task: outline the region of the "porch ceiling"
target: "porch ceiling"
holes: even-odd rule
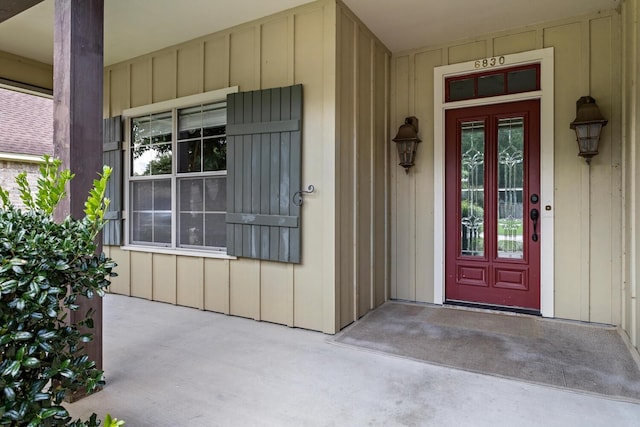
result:
[[[420,0],[373,1],[369,0],[343,0],[359,16],[390,50],[395,52],[427,45],[435,45],[486,33],[520,27],[546,21],[584,14],[618,7],[620,0]],[[152,51],[188,40],[306,3],[311,0],[236,0],[232,2],[221,0],[184,0],[178,1],[138,0],[105,0],[105,66]],[[0,50],[51,64],[53,60],[53,20],[54,0],[45,1],[5,21],[0,23]]]

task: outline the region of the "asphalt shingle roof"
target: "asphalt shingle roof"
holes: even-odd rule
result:
[[[53,103],[51,99],[0,88],[0,152],[16,154],[30,154],[34,155],[53,154]]]

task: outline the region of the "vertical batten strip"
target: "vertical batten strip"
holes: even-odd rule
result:
[[[292,13],[287,16],[287,82],[288,85],[294,85],[296,76],[295,75],[295,20],[296,14]]]
[[[253,214],[260,214],[261,212],[261,154],[261,134],[255,134],[251,136],[251,197],[251,208],[250,212]],[[252,258],[261,258],[261,226],[251,225],[251,249],[250,253]],[[262,121],[262,91],[254,91],[252,98],[252,116],[253,122],[258,123]]]
[[[231,87],[231,69],[230,71],[231,65],[231,34],[227,33],[224,37],[225,51],[226,55],[223,59],[225,62],[226,66],[224,67],[226,75],[225,77],[226,85]]]
[[[582,240],[580,247],[580,298],[580,319],[584,321],[589,321],[591,317],[590,298],[591,277],[590,273],[591,267],[591,177],[591,167],[579,158],[580,179],[581,187],[580,202],[581,206],[580,211],[580,234],[579,239]],[[581,22],[580,29],[580,50],[579,83],[581,92],[579,96],[586,94],[590,94],[591,89],[590,78],[590,20],[586,19]]]
[[[254,45],[255,64],[254,71],[254,88],[258,89],[262,89],[262,83],[261,79],[262,73],[262,55],[261,48],[262,32],[263,24],[255,25],[254,32],[254,38],[255,36]]]
[[[369,75],[369,90],[372,95],[370,99],[369,112],[371,119],[369,123],[370,144],[370,157],[369,168],[370,186],[369,190],[370,194],[370,200],[369,213],[370,219],[369,230],[371,238],[369,250],[369,270],[370,280],[369,309],[375,308],[375,297],[376,293],[375,280],[375,251],[377,239],[375,224],[377,215],[375,209],[376,191],[374,178],[375,174],[376,147],[375,145],[377,136],[375,126],[377,120],[375,108],[376,92],[375,82],[376,76],[376,48],[374,39],[370,38],[369,57],[370,70]]]
[[[290,211],[290,205],[289,195],[292,194],[290,186],[290,172],[289,167],[282,167],[290,165],[290,150],[291,146],[290,141],[291,136],[289,132],[282,132],[280,135],[281,156],[280,184],[279,197],[280,215],[289,215]],[[285,227],[280,227],[280,243],[279,260],[285,260],[289,259],[290,249],[290,236],[289,229]],[[281,105],[281,120],[287,120],[291,118],[291,92],[290,88],[282,88]]]
[[[391,238],[391,224],[392,218],[390,204],[391,204],[390,183],[392,178],[390,172],[390,152],[389,123],[391,98],[390,93],[391,68],[390,64],[391,60],[389,53],[385,53],[384,60],[385,67],[384,82],[384,92],[385,96],[384,111],[384,130],[382,135],[384,142],[384,184],[384,204],[385,208],[384,213],[384,257],[385,261],[384,268],[384,301],[390,300],[391,276],[392,251],[390,250]]]
[[[276,133],[271,133],[269,137],[271,146],[270,149],[270,177],[269,181],[270,193],[270,201],[269,213],[272,215],[280,215],[279,200],[280,167],[280,132]],[[278,255],[280,251],[280,227],[270,227],[269,234],[269,260],[278,261]],[[281,120],[281,94],[279,89],[273,89],[271,92],[270,112],[271,116],[271,120],[276,121]]]
[[[270,213],[270,200],[272,196],[270,181],[271,167],[270,169],[271,153],[271,147],[270,134],[266,134],[257,135],[260,140],[260,181],[261,185],[260,198],[260,204],[259,213]],[[268,226],[261,226],[260,233],[259,258],[263,259],[269,259],[270,241],[270,230]],[[260,108],[261,110],[261,117],[263,121],[271,121],[271,90],[267,90],[262,93]]]
[[[289,203],[289,216],[300,217],[301,207],[291,203],[293,193],[302,189],[301,182],[301,160],[302,156],[301,137],[301,128],[291,133],[291,153],[289,171],[290,169],[290,191],[286,196]],[[301,240],[300,231],[302,224],[299,224],[298,227],[289,229],[290,239],[290,257],[291,262],[297,263],[301,262],[301,249],[300,242]],[[291,119],[298,119],[302,124],[302,95],[301,86],[294,86],[291,90]]]
[[[252,135],[244,135],[242,138],[242,171],[243,177],[241,190],[242,200],[241,204],[242,208],[242,212],[251,213],[251,188],[252,182],[251,157]],[[252,104],[253,98],[251,92],[246,92],[240,95],[243,97],[243,123],[253,123],[254,121],[252,114],[253,112]],[[251,231],[253,226],[246,224],[242,226],[242,254],[249,257],[251,253]]]
[[[359,241],[358,218],[359,207],[358,190],[358,175],[359,171],[358,156],[358,146],[360,135],[359,129],[360,121],[359,113],[360,109],[360,100],[358,95],[359,59],[359,24],[349,16],[353,23],[352,40],[353,61],[352,66],[351,82],[352,86],[353,109],[351,118],[352,124],[352,137],[349,142],[351,145],[351,180],[352,198],[350,202],[352,220],[350,224],[352,228],[351,232],[352,238],[351,244],[352,258],[353,263],[350,267],[352,271],[350,290],[353,294],[352,299],[353,304],[351,321],[357,320],[359,309],[359,258],[357,241]]]

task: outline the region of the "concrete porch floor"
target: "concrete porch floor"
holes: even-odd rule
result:
[[[432,365],[386,354],[331,344],[328,336],[318,333],[117,295],[107,295],[104,300],[104,364],[107,386],[99,393],[67,406],[76,419],[96,412],[101,420],[108,413],[127,422],[126,427],[247,426],[499,426],[505,425],[532,426],[636,426],[640,417],[640,405],[622,401]]]

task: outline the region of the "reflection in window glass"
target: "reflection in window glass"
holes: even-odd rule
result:
[[[131,244],[145,244],[202,249],[224,250],[226,243],[226,102],[191,107],[132,119],[131,132],[130,238]],[[177,159],[173,166],[174,151]]]
[[[201,161],[201,141],[187,141],[178,143],[178,173],[199,172],[202,170]]]
[[[204,148],[203,149],[203,165],[204,171],[215,171],[226,170],[226,159],[227,145],[225,137],[219,137],[215,138],[208,138],[203,141]]]
[[[142,145],[138,146],[134,145],[132,152],[132,170],[134,176],[144,176],[170,174],[172,166],[172,144],[156,144],[154,145]]]
[[[223,212],[226,210],[227,186],[227,181],[225,176],[214,177],[205,179],[205,209],[210,212],[212,211]]]
[[[487,72],[470,74],[465,76],[458,76],[446,78],[445,83],[447,88],[446,99],[447,102],[508,94],[540,90],[539,83],[540,64],[531,64],[525,66],[510,68]]]
[[[131,170],[133,176],[145,176],[166,174],[170,174],[172,170],[172,125],[170,113],[161,113],[132,119],[131,132]]]
[[[532,91],[537,89],[537,69],[533,68],[534,69],[528,69],[510,72],[507,74],[508,86],[509,93]]]
[[[224,104],[212,104],[185,109],[179,111],[179,130],[178,173],[184,173],[226,170],[226,110]]]
[[[468,78],[470,79],[452,80],[449,83],[449,100],[452,101],[467,99],[475,97],[474,82],[474,78]]]
[[[522,117],[499,119],[498,124],[498,215],[497,219],[498,241],[498,257],[523,259],[523,217],[524,165],[523,161],[524,155],[524,122]]]
[[[478,78],[478,96],[493,96],[505,94],[504,75],[502,74],[495,74],[493,75],[488,75]]]
[[[461,171],[460,194],[461,256],[467,256],[480,257],[484,256],[484,196],[485,174],[484,168],[485,146],[485,125],[483,121],[461,123]]]

